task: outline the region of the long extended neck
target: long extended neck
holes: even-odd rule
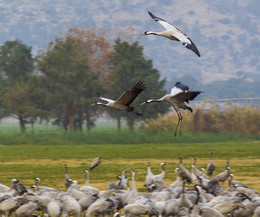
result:
[[[166,163],[162,162],[164,163],[161,163],[161,167],[163,172],[165,172],[165,167]]]
[[[137,189],[135,181],[135,173],[136,172],[132,171],[132,191],[138,192],[137,191]]]
[[[149,161],[147,164],[147,174],[150,175],[152,174],[151,167],[151,165]]]
[[[180,154],[179,159],[180,160],[179,163],[182,164],[182,156]]]
[[[159,33],[156,32],[149,31],[145,32],[145,35],[157,35]]]
[[[197,157],[195,156],[193,157],[194,161],[194,164],[192,165],[196,166]]]
[[[68,168],[67,164],[64,165],[65,169],[65,178],[69,178],[68,173]]]
[[[211,160],[213,160],[213,151],[210,152],[211,156]]]
[[[97,102],[96,105],[99,105],[107,107],[107,104],[99,102]]]
[[[85,170],[86,175],[85,186],[89,186],[89,171],[87,170]]]
[[[122,179],[125,179],[125,174],[126,170],[122,170]]]

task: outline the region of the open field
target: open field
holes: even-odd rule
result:
[[[106,189],[106,182],[116,182],[116,176],[121,174],[122,169],[129,169],[126,176],[130,176],[130,170],[136,170],[137,185],[140,191],[144,191],[143,185],[146,173],[146,163],[150,160],[152,167],[153,174],[161,173],[161,169],[159,165],[162,162],[166,162],[167,173],[165,179],[167,185],[175,180],[174,170],[178,165],[178,155],[182,154],[184,158],[184,163],[187,168],[193,163],[192,156],[196,155],[198,158],[197,164],[198,168],[205,167],[209,160],[209,152],[213,150],[217,169],[215,174],[224,171],[226,163],[226,159],[230,159],[231,172],[235,174],[234,179],[247,183],[250,188],[254,188],[260,191],[260,140],[239,140],[237,141],[202,143],[196,143],[146,144],[125,144],[71,145],[0,145],[0,161],[4,161],[0,166],[0,183],[10,186],[12,178],[18,178],[24,185],[28,187],[34,184],[34,177],[41,177],[41,185],[50,186],[64,190],[64,164],[67,164],[69,168],[69,176],[73,179],[78,180],[79,184],[84,184],[85,175],[83,170],[89,167],[90,163],[96,156],[103,156],[103,161],[100,166],[94,169],[90,175],[90,183],[94,186],[102,189]]]
[[[28,124],[26,133],[22,134],[17,123],[0,123],[0,145],[18,145],[22,144],[43,145],[71,145],[94,144],[140,144],[147,143],[151,144],[172,143],[195,143],[193,142],[202,143],[210,143],[232,141],[238,141],[259,140],[259,136],[254,134],[247,135],[234,133],[219,133],[215,132],[199,133],[191,133],[184,130],[182,136],[174,136],[173,132],[160,132],[158,133],[143,131],[137,126],[134,132],[130,132],[126,126],[125,122],[122,122],[122,127],[121,132],[117,132],[116,122],[112,121],[105,122],[97,122],[96,127],[92,128],[90,132],[86,132],[85,127],[82,132],[77,131],[75,132],[69,132],[65,133],[61,127],[50,125],[52,124],[35,124],[33,130]]]

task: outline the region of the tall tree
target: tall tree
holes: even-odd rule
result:
[[[55,42],[50,43],[46,53],[42,53],[39,59],[38,65],[39,69],[43,75],[41,77],[42,85],[48,93],[46,100],[47,104],[55,115],[58,121],[62,123],[66,131],[69,125],[70,130],[74,130],[74,117],[76,110],[78,104],[81,97],[80,95],[81,89],[85,84],[85,75],[88,68],[87,65],[83,66],[84,70],[80,70],[81,66],[84,62],[75,60],[77,55],[76,45],[76,41],[71,37],[67,37],[63,38],[56,38]]]
[[[165,79],[161,80],[160,79],[159,71],[153,67],[152,61],[145,58],[143,52],[143,47],[137,42],[130,44],[126,41],[122,41],[118,38],[115,42],[114,48],[115,52],[111,59],[111,63],[113,67],[114,72],[113,76],[111,80],[111,86],[112,94],[115,98],[120,96],[123,92],[129,89],[139,80],[143,80],[147,87],[147,90],[143,91],[136,99],[133,103],[133,106],[137,108],[137,110],[143,112],[143,118],[148,118],[156,116],[159,113],[163,113],[168,110],[169,106],[165,104],[163,105],[154,104],[153,106],[149,106],[139,107],[140,103],[144,101],[149,97],[154,98],[162,96],[166,93],[163,89],[165,83]],[[132,130],[134,129],[134,124],[136,119],[141,117],[128,113],[123,113],[123,111],[120,115],[126,118],[129,129]]]
[[[2,75],[0,80],[1,84],[1,104],[2,102],[1,116],[10,116],[14,117],[18,119],[20,124],[21,130],[23,133],[25,130],[25,125],[26,121],[34,116],[32,113],[33,103],[29,100],[33,93],[29,84],[29,78],[32,76],[34,67],[34,61],[31,54],[31,48],[18,40],[14,41],[8,41],[4,43],[1,47],[0,52],[0,70]]]
[[[78,43],[78,50],[79,54],[78,56],[80,59],[85,58],[87,61],[89,68],[88,73],[86,77],[88,85],[85,86],[83,94],[84,94],[84,99],[81,103],[81,108],[79,111],[79,121],[84,117],[83,112],[85,115],[87,130],[89,131],[94,122],[96,115],[97,110],[92,108],[90,106],[96,98],[97,91],[101,91],[105,90],[108,86],[108,82],[111,77],[111,68],[109,64],[110,57],[113,52],[113,48],[112,43],[107,39],[109,38],[105,31],[101,29],[98,29],[94,26],[86,26],[86,28],[79,28],[75,27],[69,29],[71,35]]]
[[[56,39],[55,42],[50,43],[46,52],[42,53],[39,57],[39,69],[43,75],[42,77],[43,87],[45,87],[49,93],[47,96],[46,101],[49,106],[55,115],[58,122],[62,123],[65,130],[69,127],[70,130],[74,130],[75,126],[79,126],[80,131],[82,129],[82,125],[85,119],[87,123],[87,129],[90,129],[91,125],[93,122],[93,114],[95,111],[90,108],[91,103],[93,103],[97,91],[100,87],[100,82],[103,72],[97,71],[95,70],[102,70],[105,66],[104,60],[99,62],[97,57],[102,58],[106,52],[106,46],[99,35],[91,34],[91,40],[88,40],[88,35],[89,31],[83,29],[73,28],[70,33],[62,37]]]
[[[18,40],[13,40],[15,41],[7,41],[1,46],[0,53],[0,68],[2,72],[7,78],[8,82],[13,82],[21,78],[26,79],[28,75],[32,73],[33,71],[33,59],[31,53],[31,47],[25,44]]]
[[[38,117],[42,117],[43,113],[44,113],[38,105],[39,104],[39,100],[38,99],[34,100],[35,96],[35,91],[38,87],[33,84],[31,79],[25,81],[21,79],[18,81],[14,82],[11,86],[7,86],[2,98],[3,102],[5,106],[6,110],[5,112],[10,116],[18,119],[19,121],[21,132],[25,132],[26,128],[26,124],[29,123],[33,126],[34,122],[36,121]]]

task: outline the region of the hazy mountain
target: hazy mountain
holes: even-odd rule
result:
[[[156,0],[152,1],[148,0],[99,0],[95,1],[85,0],[42,0],[38,1],[32,0],[1,0],[0,5],[0,44],[8,40],[19,39],[28,45],[32,46],[35,53],[38,49],[43,47],[47,40],[53,40],[55,36],[59,36],[59,32],[65,32],[70,27],[82,27],[86,24],[94,23],[100,28],[104,28],[111,36],[111,40],[114,40],[118,32],[118,28],[132,27],[136,30],[134,40],[139,40],[145,51],[147,58],[153,59],[155,66],[162,73],[162,77],[167,77],[169,81],[185,74],[192,74],[198,81],[206,83],[219,80],[227,80],[231,78],[239,78],[239,72],[247,73],[247,80],[260,80],[260,0],[239,0],[219,1],[197,0],[193,1],[187,0]],[[202,57],[200,58],[177,42],[154,36],[138,36],[143,32],[147,30],[160,31],[164,28],[150,18],[147,11],[151,11],[156,15],[174,24],[188,35],[198,47]]]

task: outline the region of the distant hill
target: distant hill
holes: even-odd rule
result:
[[[260,0],[240,0],[218,1],[198,0],[194,1],[186,0],[156,0],[152,1],[146,0],[100,0],[96,1],[84,0],[43,0],[39,1],[29,0],[1,0],[0,5],[0,44],[8,40],[19,39],[33,47],[34,52],[43,47],[47,40],[52,40],[61,32],[65,32],[70,27],[82,27],[86,24],[94,23],[100,28],[104,28],[111,36],[111,40],[115,39],[118,28],[132,27],[136,30],[134,40],[139,40],[144,49],[147,58],[153,59],[155,67],[162,73],[162,77],[167,77],[169,81],[176,77],[187,74],[192,74],[199,82],[208,83],[219,80],[226,80],[239,77],[237,72],[241,71],[248,74],[247,79],[260,80]],[[163,30],[162,26],[152,20],[148,14],[148,9],[156,15],[174,24],[188,35],[198,47],[202,57],[198,58],[194,53],[184,47],[179,43],[155,36],[147,36],[139,37],[140,33],[148,30],[159,31]]]

